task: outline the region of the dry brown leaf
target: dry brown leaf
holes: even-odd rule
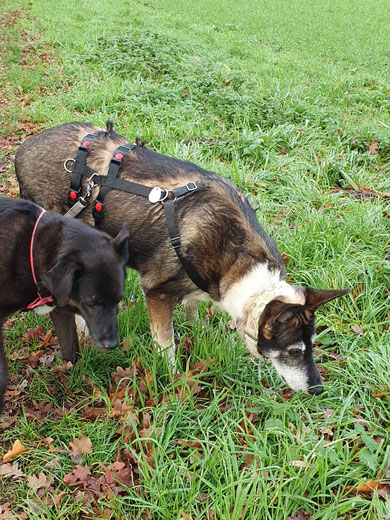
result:
[[[64,483],[69,487],[74,487],[83,486],[87,480],[91,473],[91,468],[88,466],[75,465],[77,466],[70,472],[64,476]]]
[[[13,480],[17,480],[19,478],[24,478],[25,474],[19,469],[18,462],[12,463],[14,464],[8,463],[2,464],[0,467],[0,476],[7,477],[12,477]]]
[[[3,462],[9,462],[20,455],[22,453],[31,449],[24,446],[22,444],[19,440],[16,440],[13,445],[12,449],[6,453],[3,457]]]
[[[334,414],[335,413],[333,409],[331,409],[327,408],[323,410],[323,417],[326,419],[332,417]]]
[[[116,371],[111,373],[111,378],[114,383],[117,384],[123,379],[125,378],[129,379],[133,378],[133,377],[135,373],[135,368],[133,367],[129,367],[125,369],[117,365],[116,370]]]
[[[308,520],[312,515],[312,513],[308,511],[298,510],[293,517],[287,517],[286,520]]]
[[[356,326],[352,326],[351,329],[355,334],[358,334],[363,336],[365,334],[363,330],[360,326],[354,325]]]
[[[10,504],[11,503],[7,502],[0,505],[0,509],[1,517],[0,515],[1,520],[16,520],[16,518],[12,512],[10,508]]]
[[[369,154],[372,155],[376,154],[378,149],[378,142],[376,141],[371,143],[369,142],[365,142],[365,144],[367,147]]]
[[[41,497],[47,493],[52,484],[54,480],[52,475],[46,475],[42,472],[40,472],[38,477],[34,475],[29,475],[27,478],[28,483],[28,487],[32,489]]]
[[[80,437],[82,438],[75,439],[69,443],[70,450],[69,455],[72,461],[76,463],[79,463],[82,455],[92,453],[92,444],[91,440],[87,437]]]

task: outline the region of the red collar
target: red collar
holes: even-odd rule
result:
[[[53,303],[53,299],[52,296],[44,297],[41,296],[35,273],[34,267],[33,250],[34,240],[37,228],[42,216],[47,211],[43,208],[35,223],[32,234],[30,244],[30,264],[32,276],[35,285],[37,290],[38,297],[26,307],[27,310],[31,310],[35,308],[49,303]]]

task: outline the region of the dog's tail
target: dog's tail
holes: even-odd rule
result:
[[[109,136],[110,134],[113,130],[113,122],[109,120],[107,120],[106,123],[106,136]]]

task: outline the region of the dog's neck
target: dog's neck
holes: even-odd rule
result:
[[[247,274],[229,287],[225,292],[219,304],[222,309],[228,312],[235,322],[237,330],[241,337],[244,337],[246,325],[250,314],[256,314],[257,324],[259,318],[267,303],[279,296],[284,297],[286,301],[293,303],[304,303],[304,298],[303,293],[296,287],[289,285],[286,281],[282,279],[280,271],[270,271],[266,264],[258,264]]]

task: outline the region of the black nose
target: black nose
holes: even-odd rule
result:
[[[324,392],[324,389],[322,385],[318,385],[316,386],[310,387],[309,390],[308,390],[311,395],[318,395]]]

